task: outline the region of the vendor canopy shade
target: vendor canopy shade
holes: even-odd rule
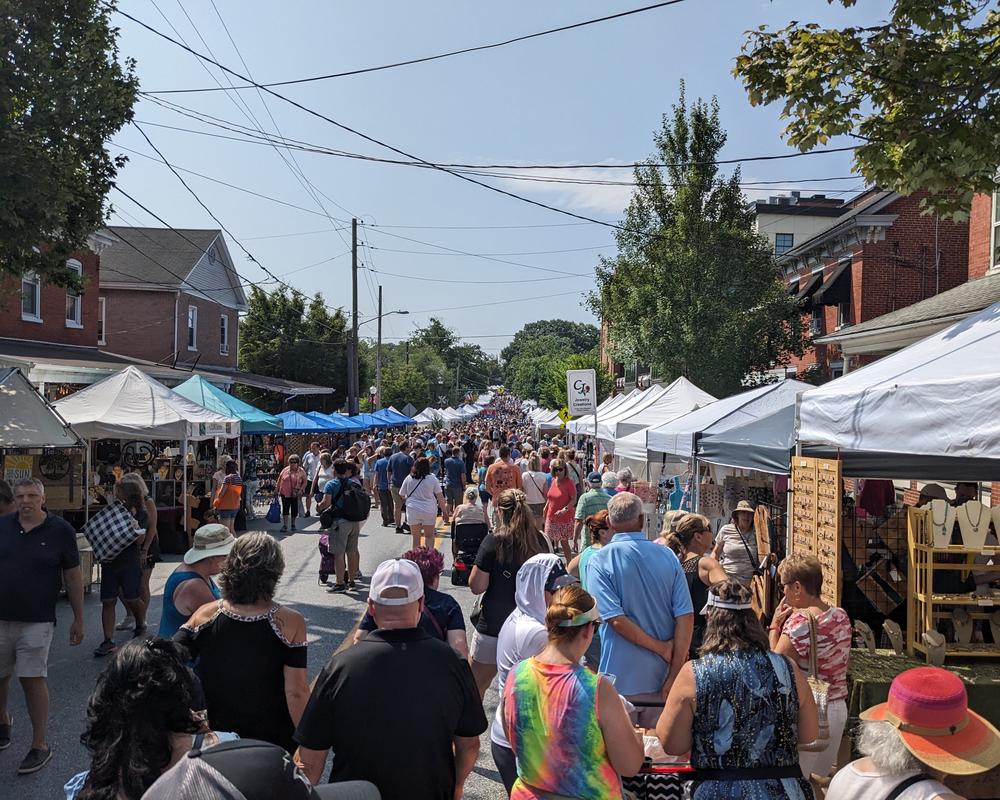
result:
[[[630,393],[617,395],[608,399],[597,406],[598,423],[602,415],[611,413],[615,409],[620,407],[626,403],[633,402],[643,391],[637,388]],[[587,414],[566,423],[566,428],[569,432],[581,435],[594,435],[594,414]]]
[[[632,435],[637,437],[645,433],[645,448],[651,453],[664,453],[683,460],[690,459],[694,454],[694,436],[722,431],[767,415],[794,401],[795,395],[811,386],[795,380],[786,379],[776,383],[761,386],[702,407],[661,425]],[[625,437],[619,442],[628,442],[630,449],[636,449],[630,437]],[[616,441],[616,455],[624,455],[619,449]],[[648,456],[627,456],[641,460]]]
[[[659,425],[691,411],[714,402],[716,398],[699,388],[682,376],[665,387],[663,392],[650,403],[641,408],[633,409],[634,412],[620,417],[616,420],[615,440],[649,427]],[[599,420],[599,427],[603,427],[603,423]]]
[[[994,460],[992,474],[983,479],[996,479],[1000,456],[1000,302],[936,334],[802,395],[798,420],[799,442],[868,453],[900,453],[900,465],[906,456],[933,456],[951,459],[956,464],[964,459]],[[895,477],[916,477],[902,470]]]
[[[660,385],[654,385],[619,405],[612,411],[602,416],[598,414],[598,423],[596,433],[596,437],[606,442],[613,442],[616,437],[617,422],[647,407],[663,394],[665,387]]]
[[[416,424],[414,420],[398,412],[392,407],[373,412],[372,416],[382,421],[382,427],[402,427]]]
[[[17,368],[0,369],[0,448],[55,448],[84,446],[82,442],[70,426],[53,408]]]
[[[238,418],[241,423],[241,433],[246,434],[260,434],[280,432],[283,430],[282,421],[276,416],[267,413],[225,392],[199,375],[195,375],[186,381],[175,387],[174,391],[202,406],[223,415]]]
[[[286,411],[277,415],[282,422],[285,433],[293,434],[300,433],[327,433],[341,429],[328,419],[314,418],[314,412],[306,413],[295,411]]]
[[[366,429],[363,424],[345,416],[340,414],[328,414],[310,411],[303,415],[322,426],[326,426],[325,432],[342,433],[355,433],[363,431]]]
[[[133,365],[57,402],[54,407],[74,428],[79,435],[86,439],[111,438],[142,438],[166,440],[199,440],[220,437],[234,438],[240,434],[240,421],[232,415],[224,415],[208,409],[168,388]]]
[[[720,432],[707,434],[699,439],[697,455],[700,461],[722,466],[780,474],[790,474],[790,459],[795,440],[795,403],[793,397],[791,402],[772,414]]]

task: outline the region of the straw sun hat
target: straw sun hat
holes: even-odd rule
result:
[[[972,775],[987,771],[1000,764],[1000,732],[981,716],[969,709],[965,684],[956,674],[938,667],[917,667],[898,674],[890,686],[888,701],[863,711],[860,716],[862,720],[887,723],[894,727],[907,748],[920,762],[947,775]]]

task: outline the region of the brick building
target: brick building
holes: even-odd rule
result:
[[[236,369],[240,312],[247,309],[246,297],[220,230],[141,228],[115,226],[106,231],[119,242],[103,257],[100,284],[106,335],[102,344],[111,352],[156,363],[183,364]]]
[[[830,380],[865,362],[866,356],[847,354],[839,342],[858,326],[883,315],[900,310],[945,292],[968,280],[969,224],[942,220],[920,213],[920,195],[902,196],[894,192],[874,189],[863,192],[848,203],[849,209],[829,227],[789,251],[779,259],[790,292],[800,299],[814,344],[802,356],[786,366],[785,373],[820,381]]]

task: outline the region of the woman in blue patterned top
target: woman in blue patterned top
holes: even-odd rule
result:
[[[714,585],[708,594],[706,631],[698,659],[685,664],[673,685],[656,729],[666,753],[680,755],[690,752],[692,765],[699,774],[692,800],[780,800],[812,800],[812,789],[799,768],[797,745],[813,741],[818,734],[817,712],[807,680],[789,658],[770,652],[766,635],[752,609],[749,590],[733,579]]]

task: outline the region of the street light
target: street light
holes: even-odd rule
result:
[[[376,410],[381,406],[381,356],[382,334],[382,321],[383,317],[393,315],[405,315],[409,314],[409,310],[396,310],[384,313],[382,310],[382,286],[378,285],[378,312],[377,316],[358,324],[358,327],[376,319],[378,320],[378,326],[376,356],[376,371],[375,400],[373,404]],[[355,358],[357,358],[357,348],[355,348]],[[355,364],[355,374],[357,374],[357,364]]]

